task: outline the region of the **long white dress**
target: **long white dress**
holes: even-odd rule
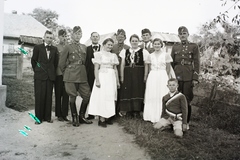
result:
[[[92,91],[89,104],[88,113],[89,114],[99,116],[106,118],[108,118],[114,115],[115,115],[115,102],[117,99],[117,87],[116,74],[114,69],[113,68],[114,65],[118,65],[119,63],[116,54],[104,51],[99,51],[101,52],[95,52],[94,55],[95,58],[91,59],[94,65],[96,63],[100,65],[99,74],[99,76],[100,88],[96,87],[96,80],[95,80]]]
[[[166,67],[166,63],[169,63],[173,61],[169,53],[164,52],[162,51],[158,57],[157,57],[155,52],[149,55],[148,59],[144,62],[151,64],[151,69],[146,82],[146,86],[144,104],[144,108],[143,119],[146,121],[150,121],[154,123],[159,121],[162,113],[162,97],[167,94],[169,90],[167,86],[167,82],[169,78],[167,74]],[[175,77],[175,75],[171,67],[172,72],[171,73],[171,77]]]

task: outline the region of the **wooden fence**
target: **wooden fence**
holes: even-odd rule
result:
[[[6,53],[8,54],[3,53],[3,76],[9,77],[13,77],[18,79],[22,79],[23,73],[22,75],[23,67],[23,55],[19,53],[15,54],[17,53]]]

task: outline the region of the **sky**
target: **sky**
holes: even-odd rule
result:
[[[221,0],[67,0],[4,0],[4,13],[10,13],[14,10],[16,10],[18,14],[27,13],[31,13],[34,8],[40,7],[44,9],[49,9],[55,11],[59,14],[58,24],[68,26],[72,28],[77,25],[82,27],[83,35],[82,40],[83,44],[90,36],[91,32],[95,31],[100,34],[104,34],[117,31],[117,29],[122,28],[126,31],[127,37],[133,34],[138,34],[140,37],[142,28],[148,28],[152,31],[170,33],[177,33],[178,26],[186,26],[189,30],[190,34],[197,34],[200,26],[216,17],[219,13],[229,9],[233,3],[228,2],[226,6],[221,6],[222,2]],[[233,8],[229,10],[230,14],[234,13]]]

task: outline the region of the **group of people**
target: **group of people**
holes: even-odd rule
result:
[[[131,118],[142,118],[153,123],[155,128],[164,129],[172,123],[175,135],[182,137],[184,131],[188,130],[191,113],[191,107],[190,103],[193,98],[193,87],[198,83],[199,65],[199,50],[197,45],[188,41],[189,32],[187,28],[183,26],[178,28],[178,34],[181,42],[173,45],[171,54],[165,51],[165,44],[161,39],[157,38],[151,40],[151,33],[149,29],[143,29],[141,35],[143,42],[141,43],[139,36],[135,34],[130,36],[130,46],[125,44],[126,34],[123,29],[118,29],[116,35],[117,43],[115,44],[112,38],[107,38],[99,45],[100,35],[95,31],[91,35],[92,44],[87,47],[79,42],[82,36],[81,27],[75,25],[71,36],[72,40],[71,43],[66,44],[66,30],[60,30],[58,31],[59,43],[55,46],[52,45],[53,35],[50,31],[46,31],[44,38],[44,44],[36,45],[33,50],[33,55],[31,61],[34,73],[35,107],[35,113],[41,122],[46,121],[52,124],[51,114],[53,85],[55,90],[55,113],[59,121],[67,121],[69,103],[72,116],[72,125],[78,127],[80,123],[90,124],[95,116],[99,116],[98,125],[102,127],[112,124],[112,118],[118,116],[127,116]],[[77,112],[76,101],[76,96],[82,96],[82,101],[79,113]],[[87,118],[84,116],[88,114]]]

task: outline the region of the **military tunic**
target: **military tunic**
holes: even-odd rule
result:
[[[190,120],[191,114],[191,109],[190,102],[192,101],[193,97],[193,88],[192,81],[194,80],[198,81],[199,69],[200,65],[199,60],[199,49],[197,45],[198,44],[187,42],[183,43],[182,41],[182,43],[178,43],[173,46],[172,50],[171,55],[173,59],[172,67],[173,67],[176,77],[179,83],[179,85],[178,90],[185,95],[188,103],[188,113],[187,122],[191,121]]]
[[[68,115],[68,111],[69,105],[68,107],[69,101],[69,97],[65,89],[63,79],[63,74],[59,66],[58,66],[56,70],[56,78],[54,87],[55,91],[55,116],[60,117],[65,117]],[[64,44],[60,44],[60,43],[55,46],[58,48],[58,65],[61,57],[62,57],[63,51],[66,45]]]
[[[90,88],[87,81],[87,77],[85,65],[86,55],[86,46],[82,44],[78,43],[71,43],[64,48],[63,53],[60,59],[59,66],[60,68],[63,73],[63,81],[65,82],[65,86],[66,90],[69,95],[71,101],[71,97],[75,97],[79,94],[77,93],[79,92],[81,96],[86,103],[88,103],[90,95]]]
[[[188,42],[184,44],[180,43],[176,44],[173,46],[171,55],[173,59],[173,61],[172,65],[176,75],[178,81],[188,81],[197,80],[198,82],[199,66],[199,49],[197,45],[198,44]]]

